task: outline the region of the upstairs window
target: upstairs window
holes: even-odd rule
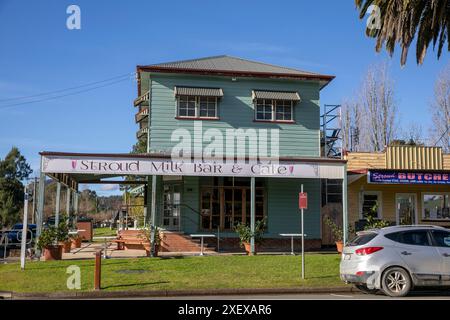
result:
[[[272,111],[273,105],[272,100],[263,99],[259,99],[257,100],[256,109],[256,120],[267,120],[271,121],[272,119]]]
[[[200,117],[204,117],[215,118],[217,117],[217,98],[215,97],[199,97],[199,103]]]
[[[258,90],[254,90],[252,90],[252,96],[255,106],[255,121],[289,122],[294,122],[294,104],[302,101],[298,92]]]
[[[293,101],[282,100],[258,99],[256,99],[256,114],[255,119],[261,121],[293,121]]]
[[[178,102],[178,116],[183,117],[196,117],[196,97],[192,96],[180,96]]]
[[[293,113],[293,103],[292,101],[278,100],[276,101],[275,102],[275,120],[290,121],[294,120],[293,119],[292,115]]]
[[[177,118],[204,119],[218,119],[218,101],[223,95],[223,90],[219,88],[189,87],[179,86],[174,86],[174,93],[177,100]]]
[[[217,109],[217,97],[210,97],[188,96],[178,96],[178,117],[185,118],[218,118]]]

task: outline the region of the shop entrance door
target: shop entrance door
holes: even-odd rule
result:
[[[174,230],[179,230],[180,222],[180,211],[181,191],[180,193],[181,188],[180,184],[168,184],[164,185],[163,214],[162,224],[164,229],[169,230],[176,231]]]
[[[402,193],[398,193],[396,196],[396,220],[397,225],[410,225],[417,224],[416,215],[417,208],[416,203],[416,194]]]

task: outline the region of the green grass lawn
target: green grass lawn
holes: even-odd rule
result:
[[[93,229],[94,237],[99,236],[116,236],[117,232],[116,228],[111,230],[109,227],[103,227],[101,228],[95,228]]]
[[[306,280],[301,280],[301,258],[297,256],[264,255],[252,256],[219,256],[159,258],[111,259],[102,261],[102,288],[106,290],[153,290],[227,288],[277,288],[300,287],[329,287],[342,286],[343,282],[339,278],[339,254],[306,254]],[[0,291],[31,292],[44,292],[69,291],[66,286],[67,277],[66,268],[71,265],[78,265],[81,270],[81,290],[87,291],[93,289],[94,265],[94,260],[64,260],[66,261],[28,262],[25,271],[21,271],[18,263],[0,265]]]

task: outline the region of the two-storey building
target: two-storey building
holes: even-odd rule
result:
[[[287,244],[281,234],[300,233],[300,216],[298,206],[298,196],[302,184],[308,195],[308,208],[305,212],[306,247],[317,248],[321,245],[321,179],[344,179],[344,161],[321,157],[320,142],[320,91],[335,77],[226,56],[212,57],[137,67],[138,81],[138,97],[134,103],[137,108],[136,120],[139,124],[138,139],[146,139],[148,153],[173,158],[173,151],[183,149],[183,156],[205,164],[221,163],[222,158],[228,159],[228,163],[246,163],[240,172],[214,172],[214,168],[187,171],[176,174],[177,168],[163,168],[154,181],[149,181],[148,195],[149,215],[153,212],[155,224],[166,230],[187,234],[200,233],[220,233],[223,243],[222,247],[237,245],[237,239],[233,227],[237,222],[250,223],[252,204],[256,221],[266,218],[267,229],[263,246],[267,248],[280,249]],[[279,157],[279,164],[275,166],[253,166],[255,153],[260,156]],[[238,141],[246,143],[245,150],[238,151]],[[184,133],[188,141],[180,141]],[[232,132],[236,133],[234,137],[228,137]],[[252,181],[254,177],[254,189],[252,193]],[[152,185],[156,189],[152,196]],[[233,140],[237,143],[230,147]]]

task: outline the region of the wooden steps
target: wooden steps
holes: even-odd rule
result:
[[[161,241],[161,252],[201,252],[201,240],[197,238],[192,238],[188,235],[180,232],[163,231],[163,238]],[[210,245],[205,242],[204,245],[204,252],[214,252],[215,248],[214,246]]]

